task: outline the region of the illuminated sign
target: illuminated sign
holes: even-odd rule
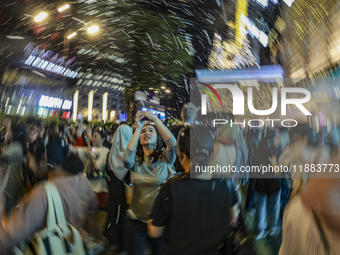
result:
[[[30,66],[43,70],[44,70],[57,74],[65,76],[71,78],[75,78],[78,74],[78,72],[70,70],[70,69],[64,67],[53,63],[43,59],[39,57],[37,57],[30,55],[28,59],[26,60],[24,64]]]
[[[42,95],[40,99],[39,104],[40,107],[53,108],[65,110],[70,110],[72,106],[72,101],[68,100],[64,100],[60,98],[53,97]]]
[[[247,26],[247,29],[250,35],[254,38],[254,37],[258,39],[264,47],[267,47],[268,45],[268,36],[262,31],[257,28],[253,21],[252,22],[249,18],[242,14],[241,18],[246,26]]]
[[[70,115],[70,112],[63,112],[62,118],[65,119],[69,119]]]

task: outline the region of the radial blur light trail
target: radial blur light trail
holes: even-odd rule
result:
[[[34,19],[34,21],[39,22],[46,18],[48,16],[46,12],[42,12],[38,14]]]

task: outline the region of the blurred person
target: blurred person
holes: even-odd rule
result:
[[[180,117],[181,121],[181,125],[179,125],[170,129],[176,139],[178,136],[179,131],[185,126],[189,125],[189,126],[194,124],[198,110],[198,109],[192,102],[184,104],[181,110]]]
[[[218,165],[222,167],[225,166],[236,166],[237,150],[234,140],[235,127],[231,127],[228,125],[224,125],[218,132],[216,141],[214,144],[214,152],[210,159],[210,166],[214,166]],[[228,178],[232,178],[234,174],[230,173],[226,173],[215,173],[213,177]]]
[[[103,235],[105,230],[105,226],[107,221],[107,214],[106,209],[108,202],[108,193],[109,193],[107,181],[106,168],[107,157],[109,150],[105,147],[103,145],[105,138],[104,132],[99,128],[94,128],[92,135],[92,142],[93,148],[90,144],[86,147],[71,147],[71,152],[76,153],[84,163],[85,167],[85,172],[90,183],[91,183],[92,189],[96,194],[99,202],[99,205],[97,213],[87,220],[92,227],[92,236],[94,239],[90,241],[91,245],[91,249],[94,249],[100,251],[104,250],[106,245],[107,241]]]
[[[257,179],[253,179],[256,196],[254,203],[256,211],[255,215],[257,228],[257,239],[261,239],[266,237],[269,232],[270,237],[279,235],[280,231],[279,218],[280,220],[280,207],[281,183],[281,179],[277,178],[275,173],[269,171],[264,174],[260,173]],[[258,166],[262,165],[267,166],[269,165],[276,166],[276,160],[275,149],[273,145],[274,132],[266,132],[254,153],[253,165]],[[268,218],[268,226],[267,223],[267,216]]]
[[[241,166],[245,166],[247,161],[248,155],[248,151],[245,143],[243,139],[242,134],[236,127],[231,127],[228,125],[224,125],[218,132],[216,140],[214,144],[214,152],[210,160],[210,165],[215,166],[217,165],[222,167],[225,166],[236,166],[237,172],[234,176],[232,173],[225,174],[227,173],[216,173],[215,177],[219,177],[228,178],[237,177]]]
[[[201,173],[193,178],[190,178],[190,170],[195,168],[195,166],[208,166],[210,157],[214,151],[214,142],[210,132],[209,128],[202,126],[184,127],[180,132],[178,138],[178,155],[180,162],[185,170],[185,172],[171,179],[162,186],[153,208],[148,224],[149,235],[153,238],[158,238],[164,234],[165,242],[165,246],[163,250],[163,254],[184,254],[188,255],[201,254],[221,254],[220,248],[226,241],[231,232],[231,223],[235,221],[235,215],[231,216],[231,211],[237,200],[234,186],[231,179],[212,179],[211,173]],[[190,151],[193,150],[197,152],[191,159]],[[190,146],[190,139],[195,139],[195,143]],[[205,236],[209,232],[209,237]]]
[[[92,141],[92,136],[93,130],[90,126],[89,122],[88,121],[84,121],[82,125],[83,129],[86,134],[87,141],[86,141],[88,145],[89,141]]]
[[[51,159],[49,163],[53,166],[57,164],[61,164],[66,158],[69,150],[69,148],[65,140],[63,140],[60,136],[59,131],[59,127],[56,125],[51,125],[48,129],[47,135],[45,136],[44,141],[44,145],[47,149],[47,157]]]
[[[112,146],[112,144],[109,140],[108,130],[107,129],[103,129],[106,131],[104,133],[106,137],[105,138],[103,145],[105,147],[109,149],[110,150]]]
[[[124,225],[127,206],[126,200],[125,187],[124,185],[126,176],[128,175],[129,170],[124,166],[123,161],[123,155],[126,148],[132,137],[132,128],[126,125],[121,125],[115,132],[112,141],[112,147],[109,153],[108,158],[108,162],[107,167],[110,178],[109,189],[108,217],[107,227],[105,232],[110,244],[114,244],[118,246],[117,252],[121,251],[123,247],[123,229]]]
[[[336,178],[334,179],[316,179],[309,180],[303,193],[294,197],[290,202],[285,210],[283,222],[283,235],[279,255],[293,254],[304,255],[340,254],[340,215],[339,217],[340,205],[339,201],[340,193],[340,180]],[[339,163],[339,158],[338,158],[331,163]]]
[[[291,137],[291,144],[287,146],[281,155],[278,160],[278,165],[288,166],[292,164],[298,166],[306,164],[321,164],[328,163],[330,156],[330,150],[328,146],[322,145],[318,145],[314,146],[308,143],[308,137],[312,135],[312,131],[310,129],[307,124],[299,124],[292,130]],[[308,179],[309,173],[304,171],[291,171],[290,177],[292,179],[293,185],[292,197],[293,196],[301,193]]]
[[[177,139],[179,131],[185,126],[189,125],[189,126],[194,124],[198,110],[198,108],[192,103],[188,103],[184,104],[181,110],[180,117],[181,121],[182,121],[181,125],[180,125],[170,128],[170,130],[176,139]],[[179,161],[178,158],[176,158],[175,165],[176,172],[184,172],[184,170]]]
[[[85,132],[87,128],[86,124],[80,124],[79,122],[78,126],[76,126],[75,132],[73,134],[73,143],[74,145],[82,147],[83,146],[87,146],[91,140],[90,139],[86,139],[85,134]]]
[[[40,122],[38,123],[37,123],[36,127],[35,134],[32,138],[31,142],[37,141],[41,142],[43,139],[44,134],[43,133],[44,129],[42,127]]]
[[[283,127],[277,129],[277,134],[274,138],[274,146],[276,149],[276,155],[278,159],[282,153],[287,145],[289,144],[289,135],[285,128]]]
[[[93,140],[92,138],[93,148],[89,145],[86,147],[71,147],[71,152],[78,154],[83,161],[85,165],[85,171],[89,180],[92,185],[93,191],[97,194],[100,201],[100,208],[104,209],[106,205],[108,196],[108,187],[106,179],[106,165],[107,157],[109,150],[105,147],[103,145],[105,138],[103,131],[99,129],[94,129],[92,134]]]
[[[136,122],[137,126],[133,135],[123,155],[123,162],[125,167],[130,170],[133,192],[130,207],[128,210],[128,247],[130,255],[144,254],[148,244],[150,244],[152,255],[157,255],[161,253],[163,241],[162,238],[149,238],[147,231],[147,223],[155,200],[157,196],[160,185],[165,181],[170,178],[173,173],[172,169],[176,156],[176,140],[172,134],[157,117],[150,112],[136,112]],[[145,117],[155,124],[149,123],[145,124]],[[163,138],[166,145],[166,149],[163,148]]]
[[[91,185],[82,173],[84,167],[82,161],[77,157],[71,157],[60,163],[57,158],[52,157],[48,158],[45,153],[46,149],[43,144],[35,142],[30,144],[28,152],[29,162],[29,167],[36,175],[47,179],[55,184],[59,192],[61,199],[66,220],[73,226],[85,237],[87,234],[82,228],[87,214],[95,213],[97,203],[96,196],[92,190]],[[13,248],[21,242],[26,241],[30,238],[37,232],[46,226],[46,220],[48,209],[48,199],[44,183],[39,183],[20,201],[19,206],[14,209],[11,213],[1,219],[0,228],[0,246],[1,254],[11,254]],[[58,162],[54,167],[48,162]]]
[[[329,139],[328,144],[330,147],[332,155],[333,153],[337,153],[337,151],[339,143],[339,131],[338,127],[337,127],[333,124],[329,133],[328,134]]]
[[[66,135],[68,143],[75,146],[76,145],[76,141],[74,137],[75,135],[75,133],[76,127],[72,125],[73,126],[69,126],[66,130]]]
[[[249,138],[247,143],[249,150],[249,152],[248,157],[249,157],[248,161],[250,166],[254,165],[253,162],[254,158],[254,154],[258,147],[261,140],[262,135],[262,131],[259,129],[252,129],[250,130],[249,131]]]
[[[4,191],[5,193],[4,200],[5,198],[5,213],[9,214],[12,209],[16,206],[24,191],[24,181],[22,177],[23,151],[25,142],[26,132],[24,127],[19,124],[9,124],[6,135],[5,143],[1,151],[0,164],[1,168],[0,173],[0,187],[7,173],[8,175],[8,182]]]
[[[256,166],[256,155],[255,155],[259,148],[259,144],[261,140],[262,135],[262,131],[259,129],[251,129],[249,130],[248,131],[248,139],[247,143],[248,149],[248,163],[250,167],[255,166]],[[246,210],[250,210],[252,207],[255,200],[256,195],[255,186],[255,179],[250,179],[247,191],[247,195],[245,207]]]

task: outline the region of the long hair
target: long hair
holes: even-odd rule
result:
[[[158,130],[154,125],[149,124],[147,124],[152,126],[155,128],[157,136],[157,139],[156,144],[153,151],[149,156],[151,163],[154,163],[158,161],[162,156],[162,155],[164,148],[164,141]],[[136,153],[137,159],[136,160],[139,165],[142,165],[144,161],[144,153],[142,145],[141,144],[139,140],[137,147],[137,149]]]

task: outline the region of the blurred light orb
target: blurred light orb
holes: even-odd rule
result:
[[[42,12],[38,14],[34,19],[34,21],[39,22],[46,18],[48,15],[46,12]]]
[[[92,34],[98,32],[99,31],[99,27],[95,25],[92,26],[87,29],[88,33]]]

